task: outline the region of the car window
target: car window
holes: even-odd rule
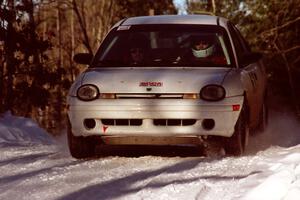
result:
[[[242,56],[244,49],[243,51],[243,47],[240,41],[238,36],[233,27],[233,25],[229,24],[228,27],[229,27],[229,31],[231,35],[232,40],[234,45],[236,54],[237,56],[238,61],[239,63]]]
[[[96,55],[92,65],[96,67],[114,66],[118,67],[127,66],[149,66],[153,67],[160,66],[184,66],[207,67],[232,67],[232,50],[229,44],[228,36],[225,30],[219,26],[181,25],[138,25],[134,26],[121,26],[110,32],[99,49]],[[207,45],[201,46],[201,42]]]
[[[247,42],[244,38],[241,33],[236,26],[233,25],[233,28],[235,32],[236,32],[241,44],[242,44],[243,50],[244,52],[248,53],[252,52],[251,51],[250,47]]]
[[[235,48],[235,50],[237,57],[239,63],[243,63],[242,62],[243,55],[246,55],[251,52],[251,50],[248,44],[241,34],[240,32],[233,24],[229,23],[228,28],[229,26],[230,35],[231,33],[232,38]]]

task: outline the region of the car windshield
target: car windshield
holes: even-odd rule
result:
[[[174,66],[203,67],[232,67],[232,51],[230,47],[226,30],[219,26],[205,25],[136,25],[134,26],[120,26],[111,31],[100,47],[94,59],[92,66],[97,67],[125,67],[129,66],[142,67],[170,67]]]

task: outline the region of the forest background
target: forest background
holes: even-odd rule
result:
[[[0,0],[0,114],[9,111],[16,115],[33,118],[44,128],[54,135],[60,134],[65,127],[66,113],[66,96],[70,86],[78,74],[86,68],[86,66],[74,64],[73,57],[76,53],[83,52],[95,53],[99,45],[113,24],[126,17],[148,15],[177,14],[178,11],[172,0]],[[230,19],[239,28],[254,51],[262,52],[268,73],[269,90],[269,100],[277,99],[275,106],[290,105],[295,114],[300,114],[300,0],[213,0],[183,0],[186,4],[186,13],[193,14],[208,12]]]

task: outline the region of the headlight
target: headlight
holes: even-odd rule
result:
[[[98,89],[95,85],[87,84],[86,85],[82,85],[79,89],[78,87],[77,93],[77,97],[81,100],[86,101],[90,101],[95,99],[98,98],[99,94],[99,90]]]
[[[221,100],[225,98],[225,90],[222,86],[218,85],[208,85],[204,87],[203,87],[200,92],[200,98],[204,100],[211,101],[217,101]]]

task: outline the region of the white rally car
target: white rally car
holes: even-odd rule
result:
[[[250,130],[257,128],[264,129],[267,123],[266,92],[266,72],[261,59],[261,54],[252,52],[236,27],[229,21],[221,17],[204,15],[183,15],[171,16],[165,15],[127,18],[117,23],[108,34],[95,55],[81,53],[74,57],[75,61],[82,64],[89,64],[89,68],[78,77],[70,89],[68,96],[68,141],[71,155],[76,158],[81,158],[92,156],[95,152],[95,146],[101,144],[164,145],[178,145],[185,144],[200,145],[208,141],[219,141],[226,153],[230,155],[240,155],[245,148]]]

